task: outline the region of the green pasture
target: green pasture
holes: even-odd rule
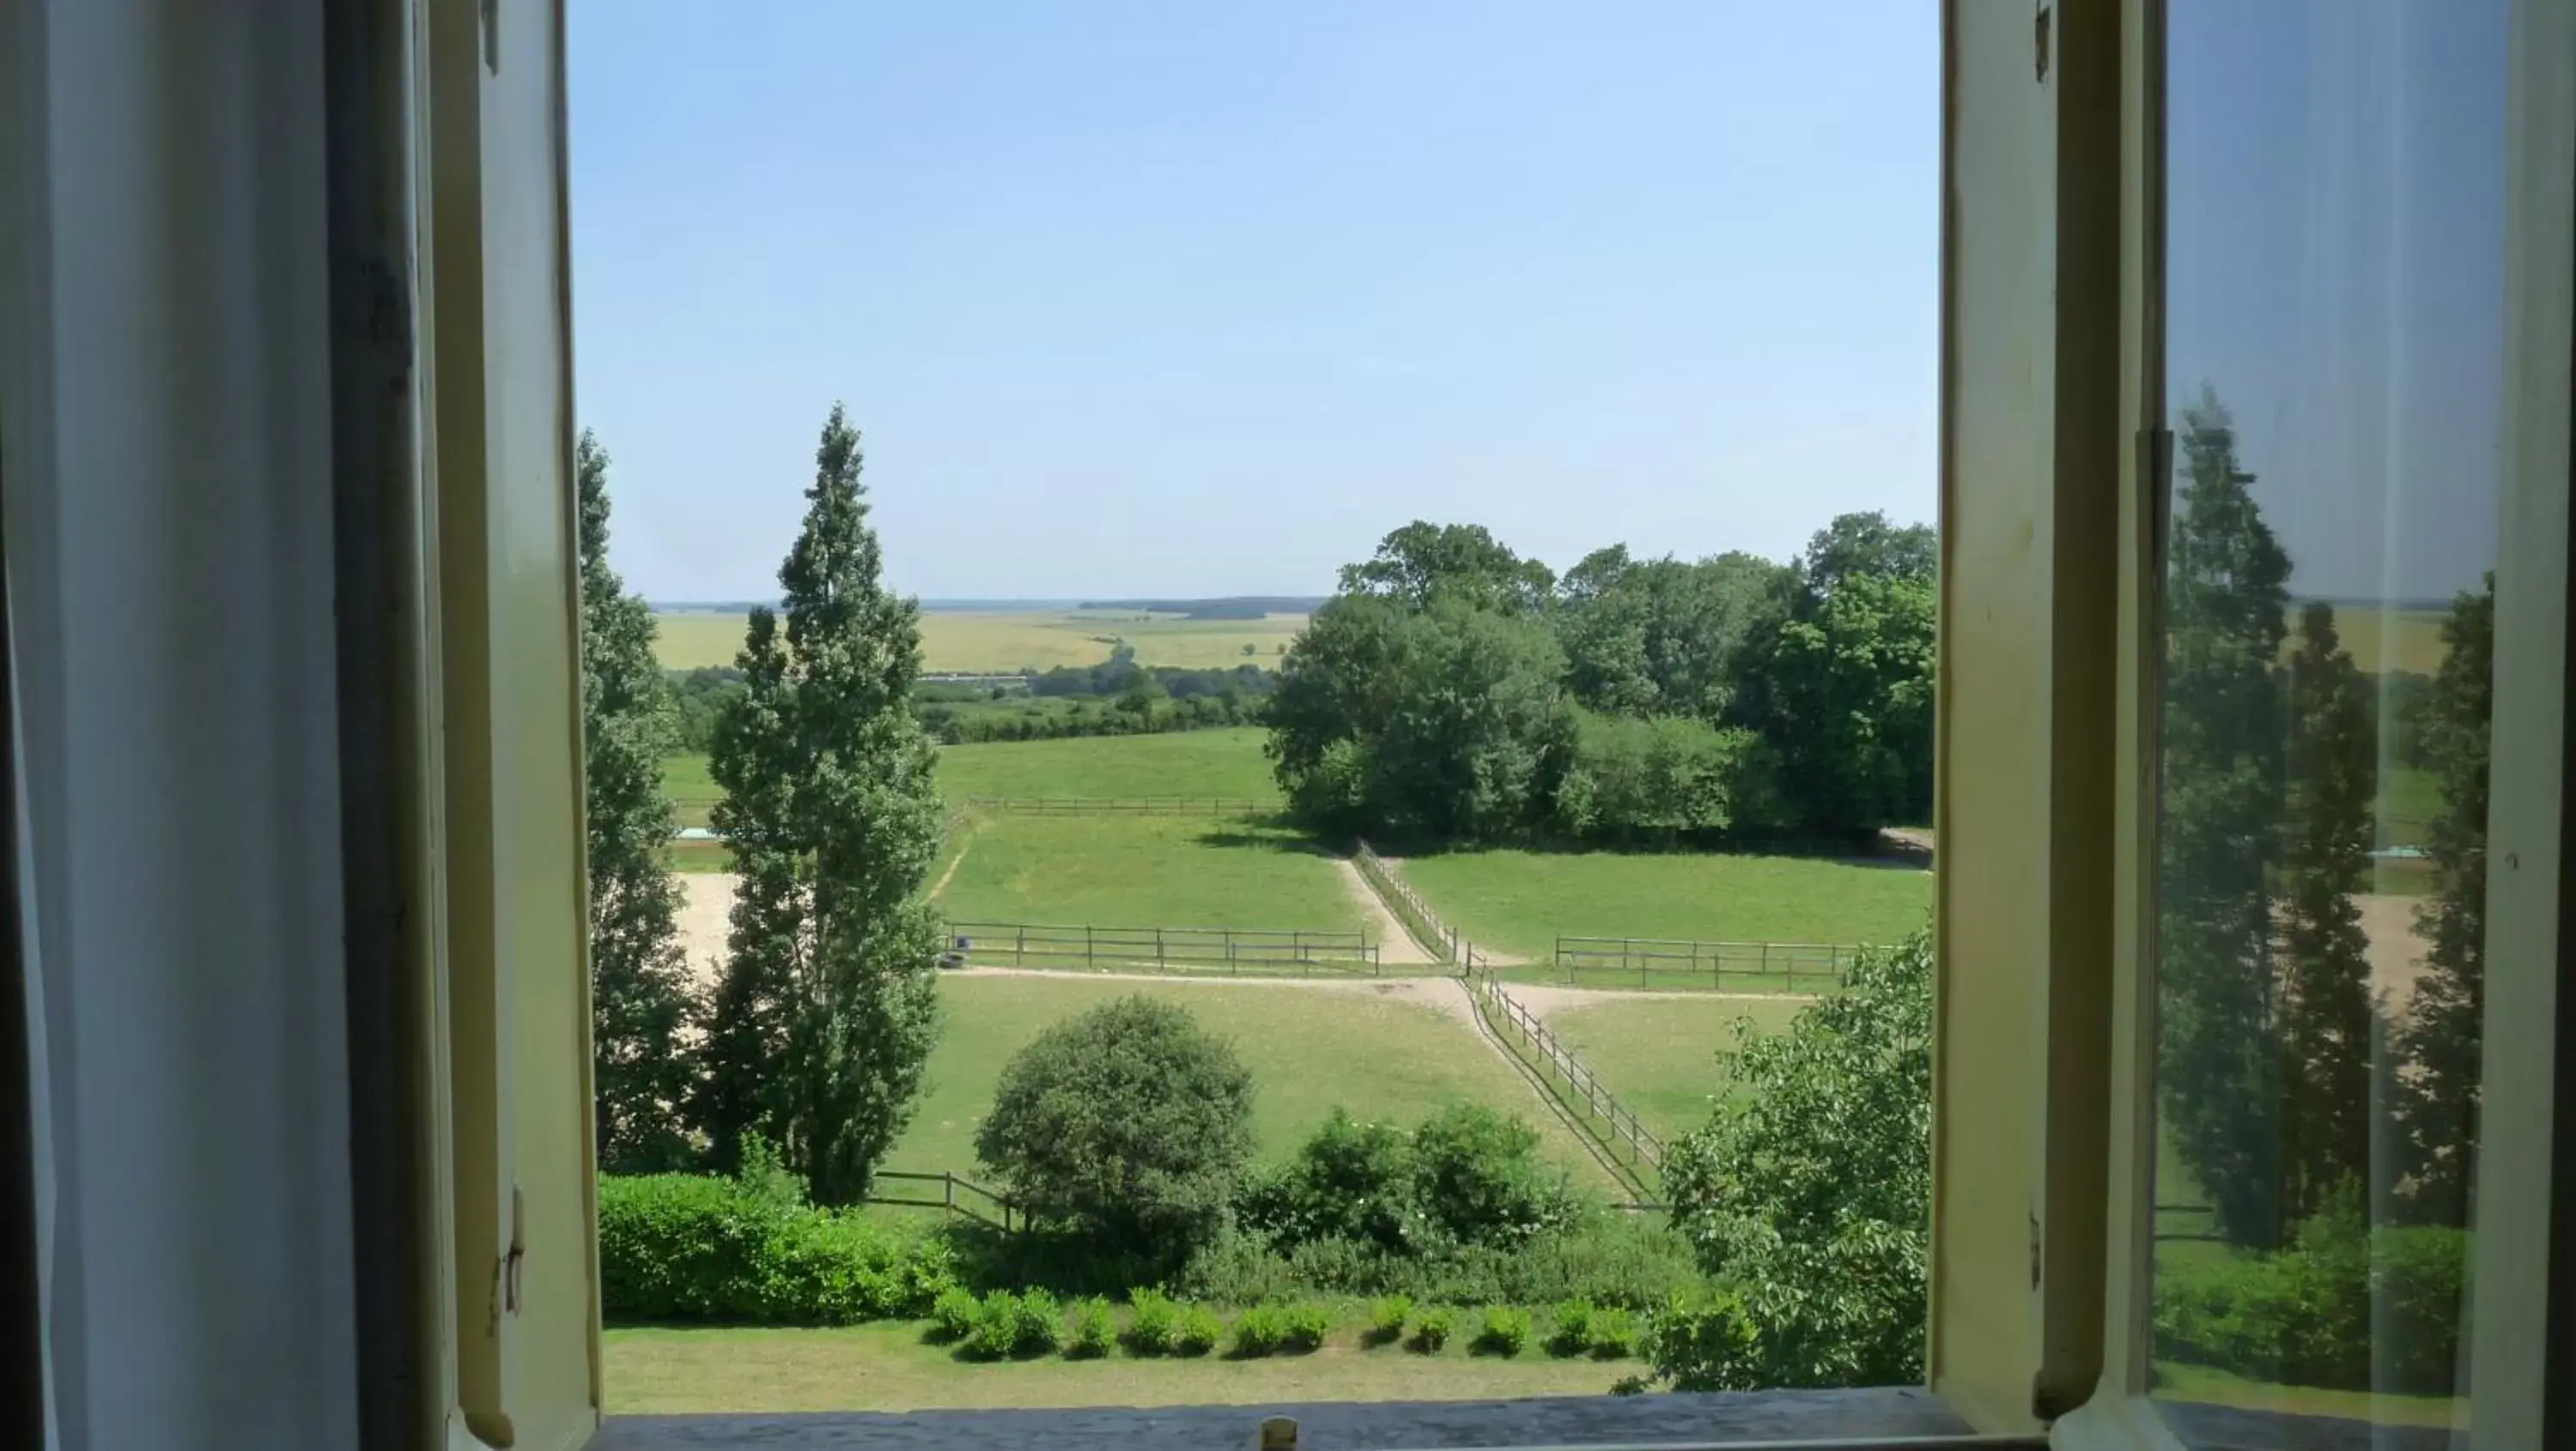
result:
[[[1225,797],[1277,802],[1279,792],[1262,748],[1268,732],[1256,726],[1136,735],[967,744],[941,747],[937,778],[943,792],[957,802],[969,797],[1135,798],[1153,796]]]
[[[1166,614],[1091,611],[965,612],[939,611],[920,617],[925,669],[943,672],[1003,673],[1105,662],[1120,641],[1133,646],[1139,664],[1199,668],[1251,663],[1275,668],[1284,647],[1304,627],[1305,615],[1273,615],[1255,620],[1194,620]],[[689,612],[656,615],[658,659],[669,670],[732,664],[743,642],[745,615]]]
[[[1583,1187],[1608,1194],[1610,1181],[1511,1067],[1482,1042],[1465,1020],[1414,1000],[1423,989],[1456,990],[1447,983],[1137,982],[1066,976],[947,976],[941,982],[943,1024],[914,1120],[884,1162],[887,1169],[955,1173],[982,1181],[972,1143],[1006,1062],[1046,1026],[1121,995],[1142,992],[1182,1004],[1209,1030],[1230,1039],[1254,1077],[1256,1153],[1273,1161],[1295,1149],[1338,1105],[1361,1117],[1412,1124],[1455,1102],[1476,1102],[1520,1115],[1541,1129],[1545,1152]]]
[[[1404,860],[1399,871],[1448,923],[1478,944],[1534,962],[1548,960],[1558,935],[1760,942],[1875,944],[1894,942],[1928,923],[1932,874],[1899,864],[1823,858],[1720,853],[1545,852],[1513,849],[1447,852]]]
[[[1045,816],[997,812],[974,823],[947,885],[934,901],[943,915],[954,920],[1110,927],[1221,927],[1357,932],[1368,920],[1333,861],[1296,833],[1240,819],[1209,816]]]
[[[1545,1012],[1546,1025],[1653,1133],[1668,1140],[1708,1122],[1713,1099],[1727,1091],[1729,1082],[1718,1055],[1737,1045],[1736,1025],[1749,1019],[1762,1033],[1781,1033],[1808,1002],[1794,998],[1640,995],[1623,1000],[1594,1002]]]
[[[1471,1354],[1463,1328],[1436,1357],[1393,1347],[1358,1349],[1359,1310],[1347,1307],[1325,1346],[1308,1354],[1235,1361],[1224,1357],[1136,1359],[1122,1351],[1099,1360],[1069,1361],[1059,1356],[984,1364],[961,1363],[947,1348],[924,1343],[918,1323],[884,1323],[842,1328],[630,1328],[604,1332],[605,1410],[616,1415],[822,1411],[902,1411],[947,1408],[1227,1405],[1422,1399],[1473,1399],[1606,1394],[1615,1381],[1640,1369],[1635,1362],[1551,1358],[1534,1346],[1511,1359]],[[1461,1327],[1472,1327],[1475,1312],[1464,1313]]]

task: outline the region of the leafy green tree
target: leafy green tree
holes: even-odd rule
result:
[[[1936,579],[1938,556],[1937,536],[1931,525],[1894,525],[1879,511],[1840,515],[1812,537],[1800,565],[1803,586],[1817,598],[1829,597],[1845,579],[1864,575],[1890,577],[1929,584]]]
[[[2280,1052],[2281,1216],[2292,1223],[2318,1213],[2331,1193],[2369,1183],[2373,1110],[2372,1079],[2382,1028],[2357,897],[2371,886],[2376,735],[2366,683],[2338,639],[2332,606],[2316,601],[2304,606],[2286,672],[2288,704],[2284,827],[2276,913],[2281,983],[2277,1011]]]
[[[772,1139],[822,1204],[862,1199],[883,1156],[909,1118],[936,1033],[938,924],[920,893],[941,829],[931,747],[908,704],[921,662],[917,605],[884,589],[880,544],[867,519],[859,436],[837,404],[822,431],[804,524],[781,570],[782,610],[752,610],[740,658],[745,693],[720,724],[709,770],[724,794],[713,814],[739,873],[725,968],[709,1025],[703,1119],[719,1165],[730,1166],[750,1132]]]
[[[1855,574],[1783,621],[1747,662],[1735,718],[1764,734],[1777,757],[1777,788],[1791,827],[1819,837],[1860,838],[1890,823],[1926,819],[1931,805],[1936,599],[1930,580],[1889,574]]]
[[[1371,560],[1342,568],[1340,582],[1341,593],[1372,596],[1416,608],[1428,607],[1436,598],[1450,598],[1475,607],[1536,616],[1546,612],[1555,580],[1541,561],[1522,559],[1478,525],[1434,525],[1417,520],[1385,536]]]
[[[1928,1306],[1930,1188],[1932,963],[1928,936],[1919,932],[1902,945],[1860,953],[1848,990],[1804,1009],[1784,1033],[1764,1036],[1745,1023],[1726,1078],[1738,1090],[1719,1100],[1710,1121],[1672,1145],[1663,1167],[1675,1225],[1721,1293],[1705,1302],[1675,1306],[1658,1319],[1653,1350],[1657,1371],[1683,1390],[1921,1383]]]
[[[2401,1053],[2413,1070],[2403,1123],[2417,1215],[2434,1223],[2467,1225],[2471,1146],[2476,1140],[2482,1044],[2490,732],[2493,692],[2493,575],[2478,592],[2458,595],[2443,625],[2444,653],[2421,722],[2422,750],[2439,786],[2440,804],[2426,838],[2438,885],[2433,897],[2416,911],[2416,929],[2426,943],[2425,975],[2419,979],[2399,1034]]]
[[[2277,1244],[2284,1224],[2277,1201],[2279,1054],[2272,955],[2274,936],[2267,872],[2281,837],[2285,702],[2277,676],[2286,629],[2288,559],[2265,522],[2237,456],[2232,419],[2208,390],[2181,415],[2179,496],[2172,526],[2165,594],[2158,968],[2159,1065],[2164,1115],[2179,1154],[2213,1207],[2221,1234],[2238,1244]]]
[[[1721,717],[1733,695],[1746,644],[1775,630],[1792,571],[1749,554],[1729,553],[1690,564],[1673,558],[1634,561],[1624,546],[1612,546],[1589,555],[1559,581],[1555,606],[1559,637],[1568,658],[1567,687],[1577,699],[1597,710],[1612,714]]]
[[[1285,661],[1268,713],[1275,770],[1294,811],[1316,824],[1348,829],[1470,838],[1508,835],[1535,819],[1549,802],[1572,729],[1562,688],[1563,656],[1545,619],[1480,605],[1471,593],[1441,594],[1418,606],[1371,594],[1343,594],[1319,609]]]
[[[1228,1042],[1204,1030],[1184,1007],[1138,993],[1111,1001],[1045,1029],[1004,1067],[993,1106],[975,1136],[978,1158],[1037,1220],[1069,1226],[1108,1248],[1177,1264],[1216,1235],[1251,1156],[1253,1082]]]
[[[661,761],[674,745],[668,689],[653,655],[654,625],[646,602],[627,591],[609,562],[608,456],[587,429],[577,443],[588,912],[592,981],[596,1156],[602,1173],[654,1172],[682,1167],[691,1155],[680,1114],[691,1087],[691,1066],[680,1041],[691,1012],[689,982],[676,931],[679,890],[664,860],[676,823],[661,782]]]

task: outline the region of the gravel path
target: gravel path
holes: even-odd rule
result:
[[[1349,858],[1335,857],[1334,864],[1350,898],[1375,933],[1380,944],[1381,962],[1387,965],[1425,966],[1438,964],[1438,960],[1423,948],[1390,910]]]

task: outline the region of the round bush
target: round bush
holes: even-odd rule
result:
[[[1258,1305],[1245,1310],[1237,1317],[1233,1329],[1231,1354],[1238,1358],[1254,1358],[1272,1355],[1282,1348],[1287,1332],[1283,1313],[1273,1306]]]
[[[1106,1299],[1096,1296],[1076,1301],[1070,1309],[1062,1353],[1069,1359],[1097,1358],[1107,1355],[1114,1341],[1115,1329],[1111,1309]]]
[[[1223,1328],[1215,1313],[1202,1306],[1190,1305],[1179,1310],[1172,1342],[1173,1353],[1186,1357],[1204,1356],[1214,1349],[1221,1337]]]
[[[1530,1318],[1526,1311],[1504,1306],[1495,1306],[1484,1309],[1479,1330],[1471,1346],[1477,1353],[1508,1357],[1518,1355],[1527,1343],[1531,1328]]]
[[[1363,1343],[1372,1346],[1388,1344],[1401,1338],[1414,1309],[1410,1297],[1398,1295],[1377,1299],[1370,1304],[1368,1326],[1363,1336]]]
[[[1071,1226],[1114,1248],[1180,1260],[1216,1235],[1251,1153],[1251,1079],[1228,1043],[1203,1030],[1184,1008],[1139,994],[1109,1002],[1045,1030],[1004,1068],[992,1111],[976,1134],[977,1155],[1033,1216]]]
[[[1291,1353],[1304,1354],[1320,1348],[1330,1331],[1331,1314],[1324,1306],[1308,1303],[1287,1306],[1282,1313],[1282,1328],[1281,1349]]]
[[[1130,1350],[1141,1357],[1167,1354],[1173,1349],[1179,1326],[1180,1308],[1160,1290],[1139,1289],[1131,1297],[1132,1315],[1126,1338]]]
[[[1408,1343],[1415,1352],[1425,1354],[1436,1354],[1445,1346],[1452,1333],[1454,1324],[1452,1312],[1445,1308],[1432,1308],[1423,1312],[1416,1321],[1413,1335]]]

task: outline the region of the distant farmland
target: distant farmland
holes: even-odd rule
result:
[[[1115,642],[1123,640],[1135,648],[1139,664],[1205,668],[1252,662],[1274,668],[1286,644],[1305,626],[1306,615],[1273,614],[1254,619],[1190,619],[1171,614],[1118,609],[1065,609],[1012,612],[927,611],[921,619],[926,670],[944,672],[997,673],[1099,663],[1109,658]],[[746,617],[740,613],[689,612],[656,614],[657,654],[666,669],[732,664],[742,642]]]

